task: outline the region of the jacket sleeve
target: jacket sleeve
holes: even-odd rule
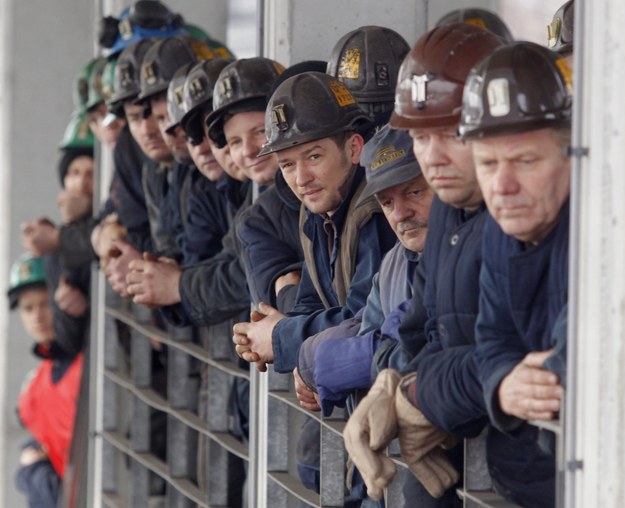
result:
[[[142,174],[143,158],[138,147],[129,132],[123,130],[114,151],[115,172],[111,188],[111,196],[120,221],[126,228],[128,232],[127,242],[140,251],[154,252],[154,248],[150,232],[150,226],[146,206],[145,196],[142,181]]]
[[[62,268],[66,270],[77,268],[96,259],[91,243],[91,233],[97,222],[88,214],[69,224],[61,226],[59,233],[59,255]]]
[[[278,372],[290,372],[296,367],[297,353],[302,342],[319,331],[337,324],[355,315],[365,304],[371,288],[373,275],[378,271],[383,256],[398,241],[382,214],[375,214],[361,230],[356,266],[344,307],[333,307],[325,309],[311,281],[305,264],[296,305],[288,317],[279,321],[274,328],[272,337],[274,357],[274,369]]]
[[[242,262],[245,268],[249,290],[253,302],[275,302],[275,280],[280,276],[294,270],[300,270],[303,263],[303,256],[285,238],[289,236],[297,237],[299,233],[297,221],[297,213],[293,213],[293,221],[282,220],[278,213],[282,209],[279,197],[273,188],[268,190],[260,197],[261,201],[251,206],[243,212],[237,224],[237,234],[241,244]],[[275,228],[287,228],[291,231],[279,231]]]
[[[47,460],[42,460],[29,465],[20,467],[17,473],[16,480],[17,488],[27,496],[29,506],[41,508],[56,508],[60,496],[61,488],[61,479],[54,469],[51,463]]]
[[[237,248],[237,244],[233,227],[224,238],[222,251],[214,257],[193,266],[183,269],[179,286],[182,307],[187,317],[191,323],[197,326],[204,326],[218,323],[235,316],[250,306],[250,300],[246,284],[245,276]]]
[[[488,222],[485,230],[483,248],[483,261],[480,277],[480,290],[479,313],[476,325],[476,337],[477,345],[475,354],[476,364],[483,389],[486,407],[492,424],[503,432],[512,431],[519,427],[523,420],[503,413],[499,405],[498,391],[500,383],[525,356],[529,352],[518,336],[511,317],[506,307],[507,302],[504,277],[501,267],[497,267],[492,245],[488,246],[490,240],[489,236],[494,233],[491,220]]]
[[[184,266],[191,266],[214,256],[222,249],[222,240],[228,229],[228,224],[225,214],[225,203],[220,199],[212,183],[202,177],[191,189],[188,204],[185,231],[181,243],[181,248]]]
[[[417,355],[426,344],[424,326],[427,319],[426,313],[423,303],[423,296],[425,281],[424,263],[421,259],[416,269],[413,281],[413,297],[402,304],[405,310],[397,331],[397,336],[385,337],[377,350],[372,365],[372,378],[373,380],[382,369],[392,368],[406,374],[413,372],[417,369],[412,363]]]

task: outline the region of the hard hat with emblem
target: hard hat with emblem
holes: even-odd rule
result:
[[[17,308],[20,292],[27,289],[41,288],[45,289],[46,285],[45,269],[42,257],[35,257],[30,254],[26,253],[18,258],[11,266],[9,276],[9,287],[7,293],[10,309]]]
[[[77,73],[74,80],[73,93],[74,113],[80,113],[85,111],[89,98],[89,83],[93,68],[102,62],[106,62],[106,58],[93,58],[86,63]]]
[[[113,94],[114,84],[115,70],[117,59],[113,58],[108,60],[101,61],[96,64],[93,69],[89,81],[89,89],[88,100],[86,104],[87,111],[90,111],[100,104],[109,100]]]
[[[189,71],[193,66],[193,63],[186,63],[176,71],[169,84],[167,90],[167,108],[169,120],[169,124],[166,129],[166,133],[172,133],[175,128],[180,124],[180,121],[184,113],[183,104],[183,90],[187,75]]]
[[[548,34],[548,48],[559,53],[569,53],[573,51],[574,37],[574,0],[569,0],[558,9],[554,15],[552,22],[547,26]]]
[[[252,111],[265,111],[269,93],[276,78],[284,71],[284,67],[276,61],[262,57],[236,60],[225,67],[220,73],[213,92],[213,110],[205,120],[208,127],[208,136],[219,146],[225,146],[226,142],[223,132],[224,115]]]
[[[462,93],[465,81],[471,69],[474,65],[503,44],[502,40],[494,34],[469,24],[459,23],[435,28],[421,37],[415,44],[400,68],[395,99],[395,108],[390,120],[391,127],[404,129],[417,128],[432,128],[456,125],[459,121],[462,104]]]
[[[215,59],[198,63],[190,70],[186,78],[183,89],[183,108],[184,114],[180,120],[180,124],[192,143],[197,144],[201,143],[204,137],[204,117],[213,110],[213,91],[221,70],[228,65],[232,61],[222,58],[215,58]]]
[[[74,114],[71,118],[65,130],[62,140],[59,145],[60,149],[88,148],[93,149],[95,143],[95,139],[87,118],[87,114],[84,112],[82,113]]]
[[[459,128],[462,139],[472,139],[523,132],[545,128],[570,128],[572,99],[571,94],[571,71],[565,58],[540,45],[529,42],[517,42],[498,49],[477,65],[468,77],[464,92],[462,116]]]
[[[119,115],[122,104],[127,101],[134,101],[138,96],[141,90],[140,85],[140,70],[145,56],[149,48],[156,43],[158,39],[152,38],[144,38],[134,43],[123,50],[119,56],[115,70],[114,83],[114,92],[108,102],[109,109]]]
[[[504,42],[508,43],[514,40],[509,29],[502,19],[496,14],[486,9],[478,8],[460,8],[452,11],[443,16],[435,25],[436,27],[458,23],[470,24],[488,31],[502,38]]]
[[[396,32],[388,28],[377,26],[363,26],[346,34],[335,44],[328,62],[327,73],[343,82],[362,107],[371,115],[393,110],[394,95],[399,68],[410,47],[404,38]]]
[[[158,40],[150,47],[145,56],[141,67],[140,80],[141,92],[138,99],[143,100],[158,93],[166,91],[169,83],[178,69],[187,63],[194,64],[202,60],[210,60],[213,54],[204,43],[187,35],[179,35]]]
[[[354,97],[342,82],[328,74],[316,72],[307,72],[293,76],[282,83],[271,96],[266,110],[265,125],[267,140],[259,154],[261,156],[320,139],[333,136],[343,132],[356,130],[370,124],[371,119],[360,107]]]
[[[126,8],[118,18],[109,16],[101,19],[98,35],[98,39],[101,46],[106,49],[107,56],[116,55],[133,43],[141,39],[149,37],[167,37],[185,33],[184,26],[184,21],[180,14],[173,13],[167,6],[157,0],[139,0],[131,6]]]

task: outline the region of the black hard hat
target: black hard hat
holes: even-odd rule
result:
[[[411,48],[403,37],[393,30],[384,27],[374,26],[363,26],[344,35],[333,48],[327,68],[327,73],[343,82],[362,107],[372,114],[392,110],[399,69],[404,58]],[[372,104],[378,104],[377,108]]]
[[[468,24],[459,23],[434,28],[417,41],[401,66],[396,91],[395,108],[390,120],[391,126],[399,129],[422,128],[432,128],[457,125],[460,117],[464,84],[471,68],[503,43],[500,38],[489,32]]]
[[[548,32],[548,48],[559,53],[569,53],[573,51],[574,35],[574,0],[569,0],[558,9],[554,15],[552,22],[547,26]]]
[[[186,35],[179,35],[158,40],[148,51],[144,58],[140,73],[141,92],[138,99],[142,101],[151,96],[166,90],[176,71],[185,64],[194,64],[199,61],[211,59],[214,55],[205,44],[198,40]]]
[[[459,128],[462,139],[471,139],[522,132],[550,127],[570,127],[572,98],[571,93],[571,70],[564,58],[544,47],[530,42],[518,42],[501,47],[475,67],[469,76],[464,90],[462,116]]]
[[[188,73],[194,64],[190,63],[186,63],[176,71],[169,84],[167,90],[167,109],[169,120],[169,124],[165,131],[171,133],[179,124],[184,113],[183,104],[183,88]]]
[[[183,109],[184,113],[180,121],[182,127],[193,143],[200,143],[204,137],[204,126],[202,121],[205,116],[212,111],[213,103],[213,91],[219,75],[222,69],[228,65],[232,61],[222,58],[216,58],[209,61],[203,61],[195,65],[189,72],[185,81],[183,89]]]
[[[149,48],[156,43],[158,39],[152,38],[145,38],[134,43],[122,51],[118,59],[115,71],[114,93],[107,104],[111,111],[119,111],[119,107],[123,102],[136,99],[140,92],[140,70],[145,56]]]
[[[265,124],[267,140],[258,156],[264,155],[319,139],[333,136],[342,132],[356,130],[363,125],[368,125],[371,119],[359,106],[355,98],[341,81],[325,73],[307,72],[289,78],[277,88],[271,97],[266,109]]]
[[[241,59],[231,63],[222,70],[219,76],[213,92],[213,110],[206,119],[209,137],[219,146],[225,146],[226,142],[223,132],[224,115],[249,111],[264,111],[273,82],[284,70],[284,66],[273,60],[261,56],[247,59]]]
[[[502,38],[506,43],[514,40],[509,29],[502,19],[496,14],[488,10],[479,8],[460,8],[452,11],[443,16],[435,25],[436,27],[458,23],[464,23],[473,25],[488,31]]]

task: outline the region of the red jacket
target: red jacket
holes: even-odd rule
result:
[[[18,412],[21,420],[24,425],[47,452],[49,459],[57,473],[62,478],[69,455],[72,437],[78,397],[81,379],[83,358],[82,354],[78,354],[73,360],[63,376],[55,384],[52,373],[54,366],[54,361],[50,359],[44,359],[39,365],[33,378],[19,396],[18,405]]]

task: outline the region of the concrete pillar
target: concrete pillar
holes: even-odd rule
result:
[[[625,62],[623,58],[622,29],[625,23],[625,4],[617,0],[597,0],[593,2],[576,2],[575,9],[585,9],[583,16],[576,10],[576,53],[581,53],[581,60],[576,60],[575,75],[579,78],[574,91],[581,115],[581,146],[589,148],[588,157],[583,157],[579,177],[580,225],[571,231],[579,231],[579,256],[577,310],[571,318],[577,329],[578,344],[576,372],[578,394],[573,415],[577,425],[573,459],[583,461],[582,468],[567,478],[575,481],[575,488],[568,500],[568,507],[600,506],[606,508],[621,507],[625,496],[625,442],[622,437],[625,424],[625,236],[625,173],[623,166],[625,159],[625,101],[622,90],[625,79]]]

